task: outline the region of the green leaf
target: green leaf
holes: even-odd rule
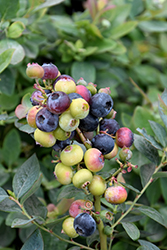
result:
[[[154,163],[148,163],[150,164],[145,164],[140,167],[140,174],[142,186],[144,187],[148,182],[152,176],[155,170],[156,166]]]
[[[161,241],[165,238],[167,234],[167,230],[163,226],[156,222],[150,219],[149,219],[146,224],[145,223],[144,230],[149,233],[150,233],[150,236],[147,237],[148,240],[152,242],[159,242]]]
[[[167,91],[166,88],[160,97],[159,95],[159,112],[162,120],[166,128],[167,126]]]
[[[10,96],[14,93],[15,85],[15,76],[13,72],[13,71],[8,68],[6,69],[1,73],[0,80],[0,91],[6,95]]]
[[[33,217],[32,219],[26,219],[28,220],[25,219],[17,218],[13,220],[11,227],[14,228],[24,228],[31,224],[33,221],[37,219],[37,217]]]
[[[44,8],[47,8],[58,4],[64,1],[65,0],[47,0],[47,1],[36,7],[33,11],[34,12],[35,12]]]
[[[13,201],[8,198],[4,199],[4,200],[0,202],[0,209],[1,211],[10,212],[16,212],[21,211],[20,207]]]
[[[152,182],[146,190],[146,195],[151,206],[155,206],[153,205],[156,204],[160,198],[162,194],[161,195],[160,180],[156,179],[156,180]]]
[[[123,23],[120,25],[112,29],[109,35],[111,39],[120,39],[118,38],[122,37],[131,31],[137,26],[138,22],[136,21],[126,21],[128,22]]]
[[[3,158],[7,165],[10,166],[17,160],[20,154],[21,150],[21,142],[19,134],[17,130],[15,129],[13,129],[9,131],[4,140],[2,149],[3,153]]]
[[[138,151],[139,151],[143,154],[152,162],[156,164],[160,163],[159,162],[159,155],[157,149],[156,149],[147,141],[142,136],[135,134],[134,135],[134,145]]]
[[[17,197],[18,198],[22,197],[32,186],[35,182],[39,178],[40,168],[38,160],[35,154],[34,154],[25,162],[23,164],[16,173],[13,179],[13,188],[14,192]]]
[[[59,194],[57,200],[58,201],[64,198],[70,199],[71,198],[76,197],[74,196],[80,192],[82,192],[82,190],[77,188],[72,185],[73,186],[68,186],[64,187],[60,193]]]
[[[19,97],[18,94],[11,95],[9,99],[9,96],[8,95],[2,94],[1,93],[0,104],[1,108],[7,111],[7,110],[11,110],[15,109],[15,108],[17,105],[19,101]]]
[[[166,178],[167,176],[167,171],[162,171],[155,173],[153,176],[153,178]]]
[[[31,187],[28,192],[26,192],[24,196],[23,195],[20,201],[21,204],[23,204],[31,195],[35,193],[40,186],[42,182],[43,175],[41,173],[38,179],[37,179]]]
[[[137,193],[138,194],[140,194],[140,191],[132,186],[126,183],[120,182],[123,186]]]
[[[88,43],[88,45],[94,47],[92,46],[96,46],[97,50],[96,48],[95,54],[100,54],[105,52],[114,50],[114,49],[117,45],[118,44],[114,41],[110,39],[96,39],[95,41]]]
[[[158,21],[153,20],[149,21],[145,21],[139,22],[139,25],[138,25],[140,29],[144,30],[142,31],[151,32],[163,32],[167,31],[167,23],[164,21]]]
[[[7,171],[5,167],[4,169],[3,165],[2,167],[0,163],[0,186],[2,186],[9,180],[10,176],[10,175]]]
[[[16,237],[16,231],[15,229],[11,229],[11,228],[5,225],[5,220],[0,226],[0,246],[7,247],[5,246],[9,246]]]
[[[153,208],[146,206],[141,206],[143,207],[138,207],[137,210],[139,210],[139,211],[147,216],[157,222],[165,227],[166,227],[166,224],[163,217],[158,211]]]
[[[19,0],[5,0],[5,2],[2,0],[0,0],[0,19],[9,20],[16,17],[16,14],[19,8]]]
[[[22,35],[23,30],[24,32],[25,26],[21,21],[17,21],[13,23],[9,26],[9,27],[7,31],[7,37],[12,38],[17,38]]]
[[[15,50],[16,49],[10,48],[6,50],[0,54],[0,73],[4,70],[5,70],[6,67],[10,64],[13,54]]]
[[[87,62],[74,62],[72,65],[71,72],[72,76],[76,81],[80,79],[82,77],[87,82],[95,82],[96,76],[96,71],[95,67],[91,64]]]
[[[143,134],[143,136],[147,141],[151,143],[151,145],[157,149],[161,150],[162,151],[163,151],[163,147],[155,140],[153,136],[148,135],[145,129],[144,128],[142,129],[138,128],[136,129],[142,136]]]
[[[157,246],[150,242],[143,240],[138,240],[139,244],[143,247],[145,248],[140,248],[140,250],[160,250]]]
[[[0,202],[4,200],[4,199],[8,197],[8,196],[4,189],[0,187]]]
[[[44,245],[41,233],[39,229],[38,229],[34,232],[33,232],[26,242],[24,244],[22,248],[20,249],[23,250],[30,250],[28,249],[35,250],[44,250]]]
[[[166,205],[167,205],[167,191],[166,193],[167,187],[167,178],[161,178],[160,180],[160,184],[161,190],[160,188],[163,197]]]
[[[134,111],[134,113],[132,119],[133,123],[135,128],[140,127],[138,128],[143,128],[143,126],[149,135],[154,135],[154,134],[150,125],[148,121],[149,120],[154,120],[154,116],[152,114],[149,109],[146,108],[141,106],[137,106]]]
[[[32,195],[24,202],[24,206],[27,212],[30,216],[38,217],[39,218],[35,220],[40,224],[41,224],[45,221],[42,221],[46,218],[47,214],[47,209],[39,199],[33,194],[34,195]]]
[[[135,241],[136,240],[140,237],[140,232],[136,225],[134,223],[126,222],[121,222],[122,225],[126,232],[129,236],[131,239]]]
[[[22,211],[18,211],[20,212],[10,212],[7,217],[5,222],[7,226],[10,226],[11,227],[13,221],[17,218],[17,219],[21,219],[24,220],[28,218],[24,215],[23,215]]]
[[[21,104],[18,105],[15,110],[15,113],[18,118],[21,119],[25,117],[26,117],[26,115],[30,108],[34,107],[33,106],[30,100],[31,95],[32,94],[28,93],[24,95],[21,101]]]
[[[157,139],[165,149],[166,145],[167,147],[167,133],[165,129],[162,125],[158,123],[153,121],[149,121],[151,127]]]
[[[0,41],[0,54],[9,49],[14,49],[14,52],[11,59],[10,64],[15,65],[22,61],[24,59],[25,53],[23,48],[18,42],[11,39],[4,39]]]

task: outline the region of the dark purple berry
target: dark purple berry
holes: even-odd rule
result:
[[[113,150],[114,146],[114,142],[113,138],[109,135],[105,134],[98,134],[94,137],[93,138],[91,142],[92,142],[92,147],[95,148],[99,149],[103,155],[110,153]]]
[[[59,122],[59,118],[58,115],[52,113],[46,108],[41,108],[43,109],[39,110],[36,116],[36,122],[37,128],[38,128],[43,131],[45,132],[49,132],[54,131],[57,127]]]
[[[30,102],[31,101],[33,106],[38,105],[40,105],[44,100],[44,98],[41,91],[39,90],[37,90],[33,92],[30,98]]]
[[[79,128],[84,131],[86,132],[90,132],[96,130],[99,123],[99,122],[98,118],[93,115],[89,113],[84,119],[80,119],[80,123]]]
[[[54,144],[52,148],[57,152],[60,150],[63,150],[66,146],[71,145],[70,139],[69,138],[63,141],[57,140],[56,141],[55,146]]]
[[[91,97],[90,104],[90,110],[91,114],[92,114],[97,117],[104,117],[108,114],[109,114],[113,107],[113,101],[110,95],[109,95],[105,93],[99,93],[95,94],[95,95]]]
[[[54,64],[51,63],[47,64],[45,62],[42,66],[42,67],[44,70],[44,77],[43,75],[42,79],[55,79],[58,75],[59,72],[58,69]]]
[[[118,123],[115,119],[105,119],[107,118],[103,119],[100,123],[100,131],[106,131],[108,134],[115,135],[116,132],[120,127]]]
[[[70,99],[67,94],[61,91],[58,91],[54,92],[48,95],[47,103],[47,107],[50,111],[51,112],[55,114],[60,114],[64,112],[70,105]]]
[[[121,148],[126,147],[130,147],[133,143],[134,139],[134,135],[132,131],[128,128],[127,127],[123,127],[119,129],[118,129],[116,133],[116,139],[115,139],[118,146],[119,147]]]
[[[84,98],[79,94],[74,92],[67,95],[69,96],[71,103],[73,99],[82,98]]]
[[[96,228],[96,223],[94,219],[93,220],[92,216],[87,213],[81,213],[77,215],[74,220],[74,228],[77,233],[81,236],[87,237],[92,235],[95,232]]]

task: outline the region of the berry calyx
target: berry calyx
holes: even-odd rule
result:
[[[75,173],[73,177],[73,180],[72,181],[74,186],[78,188],[83,188],[83,184],[84,185],[90,184],[93,178],[93,176],[91,172],[87,169],[81,169]]]

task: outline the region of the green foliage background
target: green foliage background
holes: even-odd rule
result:
[[[35,195],[25,198],[38,206],[39,199],[41,203],[41,215],[36,209],[34,213],[38,216],[46,217],[46,210],[45,205],[52,201],[55,205],[59,203],[58,198],[63,189],[53,177],[53,168],[51,150],[37,147],[30,135],[29,135],[14,127],[19,127],[14,111],[24,94],[33,92],[33,81],[26,76],[25,70],[29,62],[36,62],[40,64],[51,62],[57,66],[62,74],[70,74],[76,81],[82,76],[86,81],[96,83],[98,87],[110,87],[112,96],[114,100],[114,108],[117,112],[116,118],[120,125],[129,127],[138,137],[138,143],[134,144],[132,163],[137,164],[140,168],[127,175],[127,182],[135,188],[140,190],[146,181],[144,177],[148,175],[158,162],[161,155],[157,150],[162,151],[167,145],[166,122],[166,92],[162,93],[167,86],[167,71],[166,67],[167,59],[167,2],[150,0],[109,0],[107,5],[98,9],[95,1],[89,1],[85,10],[81,6],[82,1],[78,1],[82,10],[77,12],[76,1],[50,0],[0,0],[0,143],[0,186],[6,190],[10,189],[19,195],[13,178],[17,178],[17,169],[27,163],[28,173],[33,179],[31,183],[38,182],[33,188]],[[138,215],[138,210],[135,215],[140,217],[129,218],[130,222],[134,220],[141,231],[141,240],[133,242],[124,231],[127,225],[120,226],[118,237],[114,242],[112,250],[123,249],[167,249],[166,229],[156,221],[144,216]],[[17,205],[1,203],[0,208],[9,206],[12,213],[0,212],[0,250],[7,250],[20,249],[29,236],[34,230],[34,226],[28,226],[19,230],[11,227],[13,219],[17,217],[18,209]],[[167,215],[166,175],[163,179],[158,178],[151,185],[141,199],[141,203],[158,210],[166,221]],[[39,239],[39,244],[43,244],[45,249],[49,250],[56,246],[56,249],[80,249],[70,246],[66,242],[62,242],[46,233],[41,233],[45,242],[40,243],[40,232],[36,231],[30,240]],[[40,163],[35,176],[31,173],[36,169],[28,169],[30,164],[25,162],[35,152]],[[143,135],[154,147],[147,153],[143,148],[142,140],[139,134]],[[134,193],[130,191],[128,196],[134,198]],[[61,227],[61,220],[58,225],[56,230]],[[106,162],[108,168],[112,162]],[[151,137],[159,138],[156,142]],[[42,171],[43,178],[39,177]],[[22,250],[26,249],[25,244]],[[155,144],[159,140],[159,145]],[[147,239],[147,243],[142,239]]]

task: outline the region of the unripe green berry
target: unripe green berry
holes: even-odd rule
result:
[[[71,168],[72,167],[67,166],[62,163],[58,163],[55,167],[55,169],[54,173],[57,179],[61,184],[66,185],[71,183],[72,182],[73,172]]]
[[[63,164],[67,166],[72,166],[77,164],[82,161],[83,157],[83,151],[81,147],[79,145],[73,144],[74,145],[70,145],[66,147],[65,148],[61,153],[60,155],[60,159]]]
[[[125,162],[126,161],[130,160],[132,156],[132,151],[128,148],[126,147],[124,147],[120,150],[119,155],[120,159]]]
[[[101,195],[105,192],[106,188],[106,184],[104,179],[99,175],[94,175],[92,180],[88,188],[89,188],[90,193],[94,195]]]
[[[93,178],[93,177],[92,173],[87,169],[81,169],[75,173],[73,177],[73,180],[72,181],[74,186],[78,188],[82,188],[85,183],[90,184]]]
[[[71,114],[69,110],[64,112],[60,115],[59,120],[59,126],[65,131],[69,132],[74,131],[79,125],[79,121],[80,123],[79,119],[75,119]]]
[[[74,223],[74,219],[73,217],[70,217],[66,218],[63,222],[62,227],[65,234],[66,234],[71,238],[75,238],[79,236],[76,232],[73,225]]]
[[[56,130],[53,131],[53,133],[56,139],[59,140],[63,141],[69,138],[71,134],[71,132],[64,131],[61,127],[58,126],[56,129]]]
[[[72,116],[76,119],[83,119],[88,115],[89,111],[89,103],[88,105],[87,101],[82,98],[76,98],[78,99],[73,99],[71,104],[70,105],[70,112]]]
[[[35,141],[41,145],[41,146],[46,147],[51,147],[56,143],[56,139],[53,134],[53,132],[46,132],[42,131],[37,128],[34,133],[34,137]]]

